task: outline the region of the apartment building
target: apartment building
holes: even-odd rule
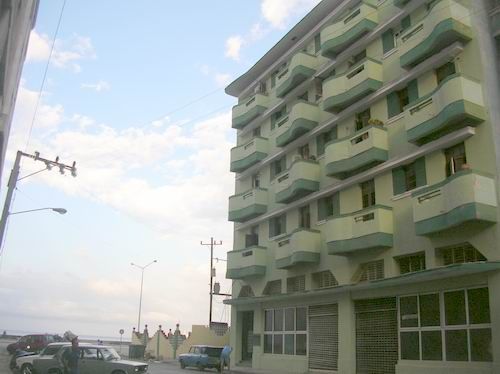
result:
[[[227,278],[233,279],[231,329],[233,361],[256,368],[299,373],[318,370],[342,373],[380,373],[473,374],[500,373],[500,266],[499,191],[500,159],[499,0],[323,0],[243,75],[226,87],[226,92],[239,99],[233,110],[232,125],[237,131],[237,146],[231,150],[231,171],[236,173],[236,192],[229,199],[229,220],[234,222],[234,247],[228,254]]]

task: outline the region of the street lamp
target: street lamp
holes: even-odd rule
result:
[[[12,212],[8,214],[11,215],[20,214],[24,213],[37,211],[46,210],[51,210],[58,213],[62,215],[67,213],[67,210],[63,208],[55,208],[48,207],[44,208],[34,209],[16,212]]]
[[[140,332],[140,320],[141,314],[142,300],[143,282],[144,274],[144,270],[152,264],[157,262],[157,260],[155,260],[144,266],[136,265],[138,264],[131,263],[131,265],[141,269],[141,281],[140,296],[139,309],[138,318],[138,322],[137,331]]]

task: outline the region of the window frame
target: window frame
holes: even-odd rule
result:
[[[307,306],[298,305],[300,306],[290,306],[279,308],[265,308],[264,312],[263,351],[263,355],[269,355],[293,356],[302,357],[308,357],[309,351],[308,349],[309,345],[309,315]],[[305,309],[305,330],[297,330],[297,309]],[[294,335],[294,354],[285,353],[286,348],[285,343],[285,335]],[[297,335],[305,335],[305,346],[306,350],[305,355],[297,354]],[[294,309],[294,322],[293,320],[294,330],[286,330],[286,310]],[[283,317],[282,330],[274,330],[274,320],[275,312],[281,309]],[[274,350],[275,345],[274,343],[275,335],[281,335],[282,343],[282,349],[281,353],[275,353]],[[266,314],[271,312],[271,330],[266,330]],[[270,344],[271,348],[271,352],[266,352],[266,335],[271,336],[271,340]]]

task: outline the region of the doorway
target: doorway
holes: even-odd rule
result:
[[[242,336],[241,334],[242,342],[242,356],[241,361],[251,361],[252,357],[253,349],[253,330],[254,312],[252,311],[241,312],[242,320]]]

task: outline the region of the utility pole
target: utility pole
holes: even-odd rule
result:
[[[211,328],[212,322],[212,315],[213,293],[213,276],[214,278],[213,269],[213,250],[214,246],[222,245],[222,241],[217,242],[211,237],[210,243],[203,243],[203,241],[200,242],[201,245],[210,246],[211,251],[210,262],[210,295],[209,316],[209,328]]]
[[[40,157],[40,153],[36,152],[32,155],[21,151],[17,151],[15,161],[9,179],[7,186],[8,188],[0,222],[0,255],[3,243],[7,221],[10,211],[10,207],[12,200],[13,193],[16,187],[17,181],[46,170],[50,170],[54,167],[59,168],[60,173],[64,174],[66,170],[70,171],[72,176],[76,178],[76,162],[73,162],[72,166],[67,165],[59,162],[59,157],[56,157],[55,161],[50,160]],[[33,158],[36,161],[45,162],[46,168],[23,177],[19,179],[21,157]]]

